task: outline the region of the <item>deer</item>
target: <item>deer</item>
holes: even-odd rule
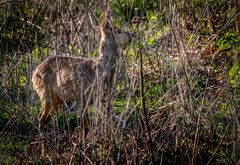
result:
[[[39,65],[34,71],[32,75],[32,81],[33,87],[40,99],[41,103],[41,110],[39,114],[39,123],[40,129],[44,129],[54,115],[64,105],[64,101],[75,100],[80,102],[85,111],[87,108],[88,104],[93,104],[93,98],[98,95],[99,101],[99,107],[104,110],[109,111],[110,100],[109,93],[112,87],[115,70],[119,56],[118,49],[122,42],[126,43],[126,40],[131,41],[131,36],[127,34],[123,37],[123,33],[120,34],[120,41],[118,41],[117,35],[115,32],[110,19],[110,12],[106,9],[100,26],[100,37],[99,56],[95,58],[87,58],[55,55],[51,55]],[[83,110],[84,115],[83,128],[86,135],[89,129],[89,118]],[[98,88],[99,94],[93,92]]]

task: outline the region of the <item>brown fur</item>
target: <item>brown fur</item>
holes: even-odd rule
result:
[[[109,103],[110,100],[108,96],[111,88],[117,59],[119,55],[118,52],[118,46],[112,26],[109,20],[109,14],[105,12],[105,15],[101,24],[100,28],[101,32],[101,36],[99,52],[99,57],[95,59],[96,58],[91,58],[85,59],[81,58],[77,58],[66,56],[50,56],[37,67],[32,76],[33,87],[39,96],[42,104],[42,108],[39,116],[40,124],[40,128],[43,128],[63,103],[64,101],[71,100],[78,100],[84,109],[87,103],[88,97],[91,97],[90,92],[96,81],[101,86],[98,86],[100,92],[100,104],[103,109],[108,108]],[[88,132],[88,119],[86,115],[84,117],[84,130]]]

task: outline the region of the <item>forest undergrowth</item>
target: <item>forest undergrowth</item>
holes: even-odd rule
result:
[[[90,131],[85,139],[81,129],[82,111],[77,102],[65,102],[63,110],[55,114],[46,131],[40,131],[38,117],[41,106],[40,100],[33,90],[31,79],[33,70],[45,59],[51,54],[64,55],[78,57],[98,57],[99,35],[97,29],[102,17],[102,1],[69,1],[59,0],[53,3],[45,0],[38,1],[26,0],[24,1],[8,1],[0,2],[0,108],[0,164],[112,164],[238,164],[240,159],[239,119],[240,101],[240,27],[239,3],[235,1],[191,1],[184,3],[180,1],[168,2],[155,0],[147,2],[138,0],[134,1],[130,0],[110,1],[114,26],[130,35],[132,41],[119,49],[120,56],[118,62],[111,95],[112,107],[110,117],[93,106],[88,106],[88,115],[90,119]],[[114,116],[120,119],[115,121]]]

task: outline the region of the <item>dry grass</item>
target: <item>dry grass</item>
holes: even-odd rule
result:
[[[232,78],[226,63],[233,63],[239,59],[237,51],[233,49],[220,51],[212,46],[218,34],[203,35],[195,34],[198,30],[198,23],[194,24],[194,30],[190,30],[182,22],[180,15],[172,3],[167,9],[165,23],[159,17],[135,24],[128,24],[120,19],[117,15],[113,15],[119,27],[134,34],[133,42],[120,51],[120,58],[118,63],[111,96],[113,106],[111,116],[107,115],[94,106],[89,107],[88,115],[90,119],[90,132],[85,140],[81,130],[82,112],[77,103],[65,102],[64,112],[59,112],[48,126],[48,130],[43,133],[38,130],[37,115],[40,109],[39,99],[33,91],[31,83],[31,74],[34,68],[53,51],[61,55],[68,53],[72,56],[89,57],[96,57],[98,44],[94,27],[99,24],[99,17],[101,12],[100,1],[80,4],[74,1],[68,2],[58,0],[53,4],[46,1],[34,2],[36,11],[35,16],[19,22],[20,25],[44,35],[39,38],[39,44],[29,44],[24,42],[24,36],[31,36],[27,30],[23,31],[22,42],[18,42],[18,47],[12,46],[12,51],[8,53],[4,52],[1,59],[0,73],[1,77],[0,96],[2,115],[0,140],[12,136],[16,139],[23,137],[26,144],[14,153],[15,148],[0,149],[0,162],[15,162],[19,164],[119,164],[229,164],[238,162],[239,138],[238,114],[239,108],[239,81],[231,82]],[[38,25],[36,20],[38,17],[37,13],[45,14],[42,22]],[[234,22],[230,19],[225,28]],[[9,10],[11,2],[5,2]],[[88,5],[89,11],[85,10]],[[202,9],[203,15],[206,10]]]

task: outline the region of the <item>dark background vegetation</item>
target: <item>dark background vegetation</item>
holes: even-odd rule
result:
[[[99,36],[95,30],[101,21],[103,2],[98,0],[1,0],[0,5],[0,164],[77,164],[81,163],[86,164],[106,163],[129,164],[238,164],[240,157],[240,133],[239,127],[240,95],[240,4],[239,0],[190,0],[186,1],[136,0],[116,0],[110,1],[110,8],[112,12],[112,18],[115,26],[134,35],[132,42],[120,50],[121,53],[114,82],[113,113],[122,117],[126,122],[125,127],[109,120],[104,121],[94,107],[89,107],[89,115],[91,119],[91,129],[86,141],[79,137],[78,121],[81,111],[76,108],[70,108],[74,103],[67,103],[64,112],[59,112],[49,126],[49,130],[42,136],[38,131],[38,120],[37,116],[40,109],[40,100],[32,89],[31,75],[36,66],[54,51],[60,55],[67,55],[79,57],[96,57],[98,53]]]

